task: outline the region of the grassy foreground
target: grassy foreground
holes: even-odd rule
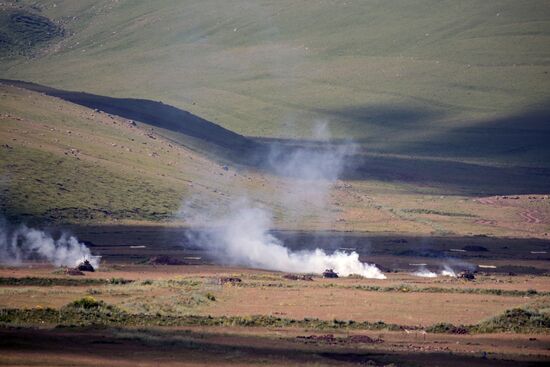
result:
[[[79,326],[96,325],[133,327],[170,326],[238,326],[261,327],[296,327],[319,330],[336,329],[365,330],[417,330],[416,326],[388,324],[382,321],[374,322],[358,322],[351,320],[335,320],[329,321],[306,318],[302,320],[290,319],[272,316],[257,315],[251,316],[222,316],[218,317],[193,315],[185,316],[175,316],[158,314],[134,314],[128,313],[114,306],[88,296],[71,303],[60,309],[47,308],[43,309],[0,309],[0,322],[12,325],[38,325],[42,324],[59,325],[75,325]],[[467,333],[483,333],[506,332],[529,333],[547,333],[550,328],[550,316],[535,310],[527,310],[518,308],[509,310],[502,314],[475,325],[463,325],[457,326],[446,323],[436,324],[425,329],[427,332],[460,334]]]

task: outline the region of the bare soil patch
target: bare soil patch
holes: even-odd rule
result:
[[[415,325],[426,326],[443,321],[455,324],[473,324],[507,309],[525,304],[526,300],[516,297],[510,297],[464,294],[395,293],[373,292],[349,289],[325,288],[280,288],[275,286],[254,288],[236,287],[224,287],[217,297],[218,301],[204,307],[200,312],[205,315],[258,315],[262,314],[282,316],[295,319],[311,318],[349,320],[393,323],[403,325]]]

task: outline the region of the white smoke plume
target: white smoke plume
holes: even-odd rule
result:
[[[277,195],[283,206],[293,210],[289,212],[298,212],[303,216],[307,214],[322,212],[326,214],[327,199],[332,186],[337,181],[345,167],[347,159],[357,151],[357,146],[351,142],[336,144],[331,144],[331,134],[325,122],[319,122],[314,125],[311,137],[314,143],[307,147],[291,147],[276,143],[271,145],[266,164],[274,173],[287,179],[287,184],[284,190]]]
[[[434,278],[437,277],[437,274],[431,271],[424,267],[421,267],[421,268],[414,272],[412,275],[420,277],[430,278]]]
[[[443,276],[453,277],[457,277],[457,276],[454,270],[449,266],[448,265],[444,265],[444,269],[439,273]]]
[[[357,274],[367,278],[385,279],[385,276],[376,266],[360,262],[357,252],[347,253],[337,251],[331,255],[320,249],[293,252],[283,246],[282,242],[269,233],[271,222],[269,211],[251,205],[245,198],[234,203],[230,209],[229,215],[211,219],[212,228],[192,233],[189,237],[193,243],[212,251],[221,263],[288,272],[309,273],[320,273],[327,269],[331,268],[341,276]]]
[[[425,267],[423,266],[413,273],[411,274],[419,277],[434,278],[438,276],[438,274],[429,270]],[[443,266],[443,270],[439,271],[439,275],[444,276],[451,277],[457,277],[456,273],[455,272],[449,265],[445,264]]]
[[[305,180],[325,180],[329,182],[333,182],[338,179],[344,167],[344,159],[356,151],[357,147],[351,142],[336,144],[330,144],[331,136],[327,124],[323,122],[315,123],[312,133],[313,146],[309,147],[296,148],[292,150],[278,144],[272,144],[268,159],[270,164],[275,171],[280,175],[299,178]]]
[[[80,262],[86,259],[96,268],[99,266],[99,257],[92,255],[88,247],[81,243],[73,236],[62,234],[60,238],[56,240],[45,232],[22,225],[12,229],[10,227],[4,219],[0,218],[0,264],[15,266],[21,265],[26,260],[44,260],[56,266],[75,266]]]
[[[358,253],[335,252],[330,255],[321,249],[298,251],[294,252],[285,247],[282,242],[268,232],[272,227],[272,211],[268,208],[253,204],[246,196],[233,201],[225,210],[197,205],[191,202],[186,202],[180,212],[184,220],[192,226],[208,226],[208,229],[196,231],[188,235],[190,242],[211,251],[221,263],[289,272],[310,273],[320,273],[327,269],[331,268],[342,276],[356,274],[369,278],[385,279],[385,276],[376,266],[360,262]],[[326,124],[318,124],[312,136],[317,139],[317,146],[295,148],[277,144],[272,145],[265,163],[266,168],[275,174],[286,178],[288,183],[283,193],[274,192],[273,197],[287,212],[293,212],[303,216],[309,211],[305,204],[313,202],[316,209],[328,212],[325,207],[329,191],[344,169],[346,158],[354,152],[353,144],[330,145]],[[314,248],[314,244],[303,244],[310,248]]]

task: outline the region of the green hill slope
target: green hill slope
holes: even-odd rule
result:
[[[272,137],[307,137],[312,120],[327,120],[336,138],[352,136],[373,151],[411,156],[448,157],[460,160],[533,166],[548,165],[550,154],[546,142],[550,134],[548,119],[550,45],[550,6],[547,1],[381,1],[174,1],[55,1],[21,1],[26,10],[51,19],[65,29],[65,38],[51,41],[40,56],[29,58],[4,56],[0,65],[3,78],[28,80],[63,89],[81,90],[102,95],[160,100],[214,122],[239,134]]]
[[[233,162],[225,147],[199,138],[76,104],[43,93],[52,91],[45,87],[33,86],[38,92],[1,83],[0,91],[0,215],[14,222],[67,223],[157,223],[188,224],[177,215],[180,209],[208,208],[209,212],[230,210],[232,203],[245,196],[257,205],[270,208],[274,216],[274,227],[282,229],[413,233],[417,235],[465,235],[480,234],[496,236],[547,238],[550,199],[548,195],[506,196],[480,199],[471,196],[496,192],[543,193],[548,181],[548,170],[501,169],[433,160],[409,160],[397,157],[369,155],[363,156],[365,167],[353,170],[344,182],[338,181],[327,191],[324,199],[302,191],[323,189],[323,183],[308,182]],[[79,98],[78,103],[99,102],[108,108],[112,99],[95,95],[56,91],[65,97]],[[121,109],[121,113],[140,112],[140,108],[131,103],[121,106],[136,107],[136,111]],[[153,106],[152,101],[142,101],[145,106]],[[209,218],[203,218],[205,226],[209,224]],[[186,115],[183,110],[174,116]]]
[[[0,4],[0,79],[24,80],[42,85],[0,82],[0,210],[10,218],[51,222],[171,221],[183,202],[220,207],[242,195],[273,209],[277,228],[510,236],[548,238],[548,179],[550,175],[550,77],[550,6],[547,1],[400,1],[367,0],[363,1],[137,1],[124,0],[24,1]],[[287,151],[308,143],[313,122],[326,121],[336,140],[351,138],[359,145],[340,181],[331,189],[327,204],[304,199],[289,206],[283,201],[298,181],[278,175],[262,164],[274,140]]]
[[[219,164],[162,136],[162,130],[154,130],[151,126],[71,103],[39,93],[0,84],[0,167],[1,213],[10,217],[27,221],[70,222],[103,222],[142,220],[151,221],[172,220],[183,199],[192,193],[207,201],[212,200],[221,201],[232,191],[231,186],[221,180],[212,181],[212,177],[219,172],[225,172]],[[231,182],[244,186],[242,182],[257,182],[236,172]]]

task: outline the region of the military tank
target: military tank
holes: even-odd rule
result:
[[[86,259],[85,260],[78,264],[76,268],[78,270],[84,272],[94,272],[95,270],[91,263]]]
[[[332,269],[326,269],[322,274],[324,278],[338,278],[338,274]]]

